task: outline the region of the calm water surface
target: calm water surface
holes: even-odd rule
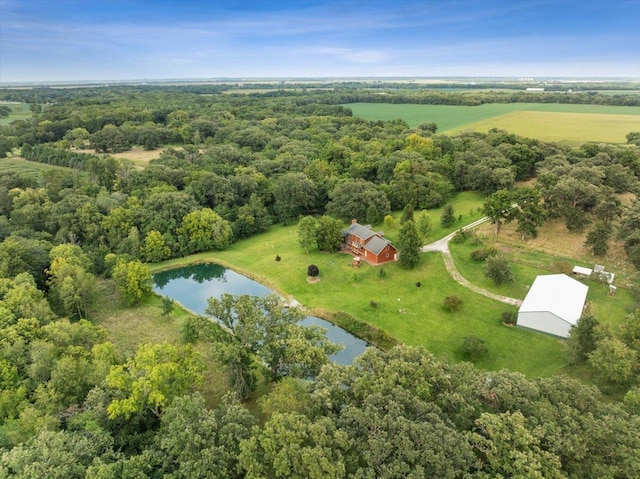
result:
[[[207,307],[207,299],[211,297],[219,298],[225,293],[236,295],[244,294],[262,297],[272,293],[270,289],[257,282],[231,270],[217,264],[207,263],[178,268],[161,272],[153,276],[154,282],[154,291],[161,295],[170,297],[197,314],[204,315]],[[346,346],[343,350],[331,356],[332,361],[341,364],[351,364],[354,358],[362,354],[367,346],[366,342],[341,328],[320,318],[308,315],[301,323],[305,325],[315,324],[327,329],[327,336],[331,341]]]

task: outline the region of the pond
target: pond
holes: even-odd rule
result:
[[[157,294],[171,298],[197,314],[204,315],[207,307],[207,299],[211,297],[219,298],[225,293],[236,295],[244,294],[261,297],[274,293],[269,288],[234,271],[217,264],[205,263],[163,271],[154,275],[154,290]],[[329,322],[315,316],[307,316],[301,323],[305,325],[315,324],[327,329],[327,336],[332,342],[345,345],[343,350],[331,356],[332,361],[344,365],[351,364],[356,357],[363,353],[367,345],[366,341]]]

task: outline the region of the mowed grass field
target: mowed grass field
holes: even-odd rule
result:
[[[504,129],[524,136],[536,138],[545,141],[559,141],[574,144],[591,141],[619,143],[626,143],[626,134],[631,131],[640,131],[640,107],[530,103],[488,104],[470,106],[359,103],[344,105],[352,109],[354,115],[371,120],[392,120],[400,118],[406,121],[412,127],[428,122],[435,122],[438,126],[438,133],[457,133],[464,130],[473,130],[485,132],[494,127]]]
[[[459,285],[449,276],[439,253],[422,254],[420,265],[412,271],[402,270],[397,262],[384,265],[385,277],[380,277],[379,268],[365,264],[355,270],[351,265],[352,256],[340,253],[331,254],[313,251],[308,254],[298,245],[296,225],[286,226],[273,226],[270,231],[235,244],[225,251],[204,253],[153,265],[154,271],[201,261],[218,262],[255,279],[287,297],[293,297],[313,313],[320,314],[324,311],[343,312],[382,329],[401,342],[410,345],[422,345],[441,359],[456,361],[461,359],[459,351],[464,337],[472,334],[488,342],[489,355],[477,364],[481,368],[494,370],[508,368],[532,376],[549,376],[565,365],[562,340],[516,328],[503,326],[500,322],[501,313],[515,308],[478,295]],[[473,216],[470,205],[476,198],[460,195],[453,200],[454,207],[469,219]],[[461,298],[464,304],[462,310],[454,313],[448,312],[443,305],[444,299],[452,294]],[[322,281],[314,284],[307,282],[306,272],[309,264],[318,265]],[[388,236],[393,239],[397,225],[390,229]],[[434,219],[440,217],[435,209],[430,213]],[[276,254],[281,257],[281,261],[275,261]],[[376,229],[386,229],[381,224]]]

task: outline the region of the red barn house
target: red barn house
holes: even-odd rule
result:
[[[343,232],[343,237],[348,250],[353,254],[360,257],[369,263],[376,265],[385,263],[397,260],[397,249],[392,245],[390,241],[385,239],[382,234],[373,231],[367,227],[360,224],[354,219],[348,229]]]

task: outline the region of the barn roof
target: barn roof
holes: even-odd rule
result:
[[[588,290],[588,286],[563,274],[537,276],[521,306],[518,312],[549,312],[557,316],[568,323],[575,325],[581,316]]]

